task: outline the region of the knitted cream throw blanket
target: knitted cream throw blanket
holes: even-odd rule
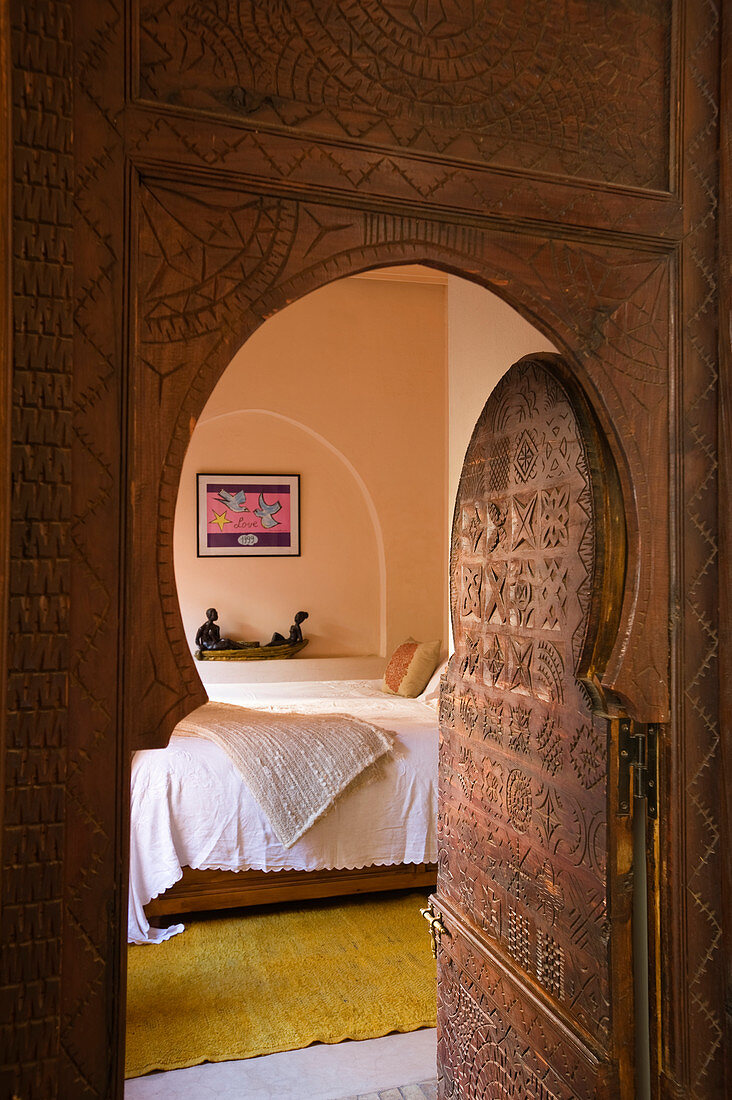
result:
[[[227,754],[246,782],[282,845],[288,849],[329,809],[337,798],[378,759],[391,750],[395,734],[345,714],[304,714],[263,712],[231,704],[206,703],[179,722],[174,731],[175,736],[204,738],[220,746]]]

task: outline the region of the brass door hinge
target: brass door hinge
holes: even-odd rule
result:
[[[624,816],[630,814],[631,804],[631,797],[645,799],[647,813],[650,818],[657,819],[658,807],[657,789],[658,785],[657,760],[658,725],[654,723],[644,724],[632,722],[629,718],[621,718],[619,722],[618,811],[619,815]],[[631,768],[633,773],[631,786]]]

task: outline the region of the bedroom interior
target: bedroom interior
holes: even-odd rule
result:
[[[488,3],[288,0],[12,0],[0,6],[0,177],[1,300],[0,499],[0,864],[0,1094],[27,1100],[121,1100],[124,1089],[131,754],[164,748],[177,722],[206,702],[200,667],[222,695],[233,687],[225,661],[195,661],[176,583],[176,506],[187,445],[219,378],[251,339],[310,295],[372,269],[422,264],[469,289],[503,299],[560,352],[515,371],[481,434],[501,456],[472,468],[463,493],[456,591],[459,659],[443,683],[438,881],[423,922],[437,953],[439,1097],[454,1100],[540,1095],[557,1100],[640,1100],[639,1080],[653,1099],[716,1100],[732,1093],[730,783],[732,547],[732,398],[731,7],[711,0],[492,0]],[[296,610],[309,610],[313,641],[290,663],[298,692],[338,665],[337,685],[387,659],[386,527],[355,475],[297,408],[273,412],[261,400],[250,426],[329,464],[365,537],[376,545],[379,614],[343,624],[295,598],[276,618],[260,612],[259,591],[240,601],[240,630],[249,641],[287,633]],[[528,539],[560,539],[567,508],[599,549],[571,543],[577,592],[586,573],[625,582],[614,641],[590,601],[580,624],[584,642],[529,618],[555,612],[563,578]],[[342,1044],[249,1058],[253,1097],[277,1080],[298,1084],[301,1066],[328,1066],[324,1094],[343,1100]],[[545,433],[558,409],[603,443],[587,452],[575,432],[572,496],[554,492],[552,448],[535,458],[533,431]],[[350,1061],[396,1068],[433,1055],[435,1034],[429,1029],[352,1044]],[[192,1069],[178,1100],[225,1088],[227,1062]],[[544,719],[562,694],[576,705],[561,739]],[[588,679],[592,718],[561,670],[569,663]],[[627,554],[608,567],[607,532],[624,524]],[[648,923],[628,905],[645,868]],[[600,499],[613,467],[621,482],[612,517]],[[279,687],[273,660],[253,687],[264,694]],[[138,951],[149,957],[186,942],[186,933]],[[416,1100],[435,1100],[435,1086],[413,1076]],[[545,395],[544,408],[531,408],[526,377]],[[638,965],[634,929],[648,948],[647,971]],[[522,578],[501,604],[501,583],[509,573]],[[362,1082],[376,1094],[406,1078]],[[520,409],[531,410],[527,437],[516,430]],[[228,626],[226,593],[216,605],[224,631]],[[532,571],[548,584],[533,601]],[[195,608],[196,631],[211,603]],[[587,491],[597,507],[586,526]]]
[[[315,822],[295,847],[222,840],[227,827],[211,815],[210,802],[237,808],[238,832],[271,832],[267,815],[255,814],[209,760],[190,759],[191,742],[180,739],[187,721],[180,722],[167,749],[137,753],[133,766],[129,942],[149,946],[183,930],[184,913],[236,910],[246,933],[246,913],[240,908],[420,887],[422,907],[435,881],[436,712],[425,715],[424,701],[434,708],[450,632],[447,566],[453,507],[465,449],[484,402],[511,362],[530,352],[555,350],[545,337],[502,300],[480,287],[422,264],[376,269],[328,285],[274,315],[245,343],[224,372],[193,429],[181,473],[175,524],[175,569],[181,613],[192,651],[202,607],[219,604],[221,627],[232,638],[266,637],[273,622],[284,623],[298,601],[310,607],[308,651],[287,661],[215,661],[197,664],[209,700],[231,707],[226,719],[252,727],[246,708],[303,712],[333,710],[366,716],[397,732],[402,772],[419,766],[426,777],[383,797],[376,786],[341,795],[324,819]],[[196,475],[214,467],[225,471],[298,471],[302,491],[301,554],[293,559],[200,558],[197,553]],[[216,1048],[192,1010],[186,1013],[192,1050],[164,1035],[156,1039],[138,1005],[150,1002],[135,947],[136,982],[128,996],[128,1075],[195,1064]],[[384,701],[381,678],[388,658],[408,637],[439,639],[411,700]],[[316,1024],[295,1039],[287,1028],[265,1046],[233,1034],[219,1059],[307,1045],[314,1037],[341,1034]],[[396,1001],[390,1011],[350,1035],[357,1039],[411,1029]],[[189,734],[201,738],[222,716],[203,707]],[[373,822],[406,839],[381,846]],[[166,969],[162,961],[151,970],[158,992],[165,989]],[[186,752],[182,765],[163,763],[180,749]],[[185,1000],[186,986],[176,982],[176,1004]],[[201,1009],[211,1029],[211,995]],[[360,993],[363,1004],[373,999],[368,982]],[[426,751],[413,740],[429,735]],[[200,786],[207,805],[191,794]],[[427,1060],[424,1080],[434,1073]],[[215,743],[231,751],[225,737]],[[156,805],[161,790],[167,807]]]

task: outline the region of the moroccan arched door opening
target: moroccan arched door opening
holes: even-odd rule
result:
[[[137,626],[126,647],[125,692],[130,700],[127,727],[130,748],[163,745],[177,720],[205,700],[183,631],[178,605],[173,558],[173,523],[182,466],[191,433],[211,391],[239,346],[276,310],[335,279],[386,264],[423,263],[468,276],[505,299],[566,353],[585,385],[608,432],[612,431],[627,500],[634,502],[628,520],[633,533],[630,567],[635,577],[634,591],[626,593],[622,616],[623,645],[616,647],[607,672],[615,686],[627,699],[636,699],[639,719],[665,720],[668,715],[667,614],[655,597],[659,585],[667,589],[668,563],[667,518],[653,514],[653,488],[667,479],[667,396],[655,353],[651,364],[637,364],[638,315],[647,294],[657,295],[656,278],[645,261],[612,268],[597,254],[582,257],[587,279],[604,278],[604,298],[580,332],[574,310],[581,311],[585,289],[576,277],[559,302],[547,306],[545,284],[527,269],[525,258],[494,234],[470,235],[470,259],[458,249],[450,231],[443,241],[353,248],[319,263],[309,260],[320,238],[302,217],[297,222],[298,247],[307,257],[299,271],[265,289],[250,280],[233,286],[230,297],[214,307],[204,307],[198,271],[170,269],[172,258],[163,242],[169,238],[175,251],[185,246],[207,256],[210,250],[201,245],[192,195],[180,196],[154,184],[143,195],[146,218],[141,227],[142,275],[137,292],[139,350],[129,379],[131,403],[129,551],[136,568],[126,587],[126,614]],[[226,194],[220,204],[222,218],[241,234],[243,218],[251,233],[247,254],[254,249],[265,213],[261,203],[253,207]],[[576,265],[575,245],[562,245],[561,263],[548,247],[544,261],[551,268]],[[157,517],[156,558],[150,554],[148,517]],[[212,254],[211,262],[228,269],[235,258],[227,251]],[[632,295],[631,278],[641,301],[633,312],[624,305]],[[650,450],[657,456],[657,465],[649,469],[646,457]],[[536,240],[515,242],[533,253]],[[283,214],[274,210],[265,222],[269,226]],[[196,307],[182,313],[181,302],[193,302]],[[207,268],[206,291],[215,274]]]
[[[517,1089],[542,1089],[552,1097],[633,1095],[633,1029],[630,907],[616,902],[632,895],[632,840],[629,817],[612,820],[607,811],[610,790],[617,791],[619,699],[601,686],[621,620],[626,569],[626,517],[616,464],[598,420],[567,362],[556,355],[534,354],[515,364],[491,395],[468,447],[455,510],[451,564],[452,612],[456,651],[442,703],[440,879],[435,903],[446,930],[440,952],[440,1058],[444,1095],[467,1100],[514,1095]],[[218,403],[232,415],[234,388]],[[619,997],[625,997],[626,1013],[616,1013]]]
[[[442,702],[446,732],[454,719],[467,739],[479,728],[483,752],[494,768],[489,786],[480,784],[470,746],[454,743],[442,769],[454,776],[458,802],[451,806],[451,789],[442,788],[443,842],[439,903],[446,921],[451,905],[465,905],[467,883],[478,884],[473,926],[489,932],[502,929],[502,947],[554,995],[572,1000],[582,1029],[589,1032],[593,1006],[610,997],[597,950],[608,909],[596,903],[604,888],[604,801],[607,791],[607,768],[599,750],[602,720],[591,713],[602,697],[601,678],[614,643],[621,615],[625,566],[625,516],[615,464],[596,417],[563,359],[535,354],[508,373],[489,400],[466,457],[453,531],[453,622],[457,651],[452,670],[469,685],[463,690],[454,682]],[[446,1081],[456,1097],[480,1097],[485,1082],[463,1030],[475,1012],[468,1012],[446,955],[441,957],[441,1054]],[[482,878],[464,861],[494,844],[493,825],[483,832],[483,818],[503,814],[514,835],[506,851],[482,860]],[[572,952],[557,928],[565,911],[579,912],[589,951],[571,970]],[[554,847],[528,871],[522,846],[530,827]],[[551,859],[565,851],[581,883],[571,897]],[[536,884],[531,910],[546,910],[548,926],[537,932],[519,906],[529,896],[527,881]],[[518,765],[532,750],[541,760],[537,791]],[[627,948],[628,919],[614,922],[613,936]],[[481,828],[469,839],[471,804],[476,798]],[[230,387],[218,403],[232,416],[234,390]],[[598,970],[576,992],[590,957]],[[474,693],[476,682],[494,690],[489,703]],[[561,746],[571,715],[580,715],[565,747]],[[583,888],[590,882],[591,909],[582,913]],[[481,638],[468,628],[483,620],[488,635]],[[533,1039],[537,1058],[546,1056],[542,1041]],[[578,1076],[572,1087],[589,1089],[589,1081]],[[468,1064],[479,1073],[475,1080],[463,1077]],[[485,570],[482,559],[490,552],[497,560]],[[508,1088],[527,1079],[507,1076]],[[583,689],[574,677],[575,667],[587,686]],[[247,393],[244,370],[238,392]],[[580,837],[571,826],[581,820]],[[632,1034],[632,1013],[626,1020]]]
[[[617,630],[626,563],[624,507],[614,463],[593,412],[559,356],[528,357],[514,365],[488,400],[467,451],[454,516],[451,562],[451,604],[456,649],[442,687],[438,889],[432,905],[440,914],[438,1053],[442,1096],[470,1100],[528,1095],[555,1098],[637,1096],[633,1067],[634,1029],[631,938],[632,834],[619,780],[621,708],[601,682]]]
[[[506,248],[496,236],[472,237],[470,262],[449,233],[444,242],[422,241],[417,244],[369,245],[308,266],[259,295],[237,316],[225,311],[197,310],[189,321],[180,311],[182,273],[176,272],[174,289],[160,293],[160,237],[145,230],[147,277],[138,285],[139,350],[130,384],[136,416],[132,418],[130,539],[137,572],[127,583],[127,615],[141,627],[126,644],[126,685],[129,749],[164,745],[176,720],[205,700],[180,619],[173,561],[173,521],[182,465],[192,430],[211,391],[237,348],[271,313],[331,280],[383,265],[423,263],[458,274],[495,291],[562,350],[572,375],[579,379],[612,445],[625,500],[628,531],[628,573],[634,578],[618,603],[620,623],[611,655],[605,654],[604,682],[641,722],[664,720],[667,715],[667,619],[657,593],[667,591],[666,519],[651,523],[652,485],[665,484],[666,392],[654,367],[638,371],[633,340],[618,344],[618,326],[636,327],[637,314],[613,313],[615,303],[626,301],[632,264],[616,271],[610,268],[604,289],[606,314],[597,309],[596,327],[583,336],[570,303],[559,295],[552,306],[545,302],[545,287],[534,280],[515,250]],[[154,186],[146,197],[150,217],[166,223],[177,200]],[[158,516],[156,558],[152,559],[144,516]],[[642,262],[636,274],[638,296],[648,293],[648,269]],[[308,223],[300,218],[301,250],[313,247]],[[649,469],[645,454],[654,447],[659,460]],[[146,423],[160,425],[156,435],[141,434]],[[592,263],[605,270],[600,254],[592,257]],[[181,218],[174,228],[179,241]],[[547,253],[549,267],[557,261]]]
[[[611,441],[622,484],[628,532],[628,568],[621,620],[604,681],[640,723],[661,723],[658,852],[662,874],[655,1015],[661,1022],[653,1093],[704,1100],[725,1094],[725,953],[730,933],[724,890],[726,744],[720,732],[720,653],[730,649],[718,608],[730,548],[723,535],[726,391],[719,369],[724,263],[729,168],[728,11],[717,4],[670,3],[538,5],[362,2],[333,5],[173,0],[26,2],[6,6],[7,139],[5,223],[14,258],[3,284],[8,358],[5,540],[9,641],[0,660],[7,675],[4,765],[3,974],[9,1009],[3,1081],[19,1097],[118,1097],[121,1089],[128,766],[130,749],[163,745],[178,718],[202,699],[177,607],[171,535],[183,453],[208,394],[240,344],[273,312],[326,282],[381,264],[426,262],[505,294],[565,355]]]

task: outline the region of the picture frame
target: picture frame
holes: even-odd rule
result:
[[[300,555],[300,477],[296,474],[225,474],[197,473],[197,557],[267,557]]]

